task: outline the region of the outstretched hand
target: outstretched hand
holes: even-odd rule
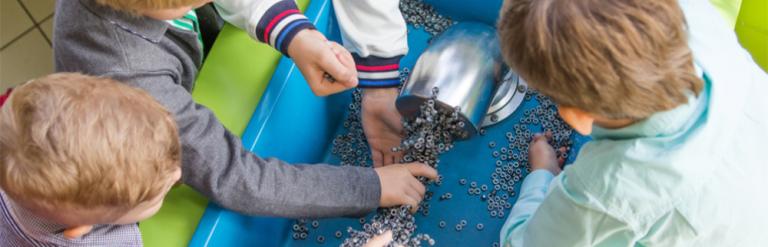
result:
[[[357,86],[358,80],[354,61],[350,53],[340,45],[335,42],[328,41],[323,34],[315,30],[307,29],[299,31],[289,45],[288,52],[304,76],[310,88],[316,96],[325,96],[343,91],[350,88]]]
[[[371,149],[371,157],[375,167],[398,163],[403,156],[402,152],[394,152],[391,148],[399,146],[403,137],[403,128],[401,120],[402,118],[395,106],[395,101],[398,95],[398,90],[395,88],[384,88],[380,89],[365,89],[363,94],[362,105],[362,124],[365,135]]]
[[[552,138],[552,133],[548,131],[543,134],[540,133],[535,135],[529,146],[529,162],[532,170],[545,169],[551,172],[555,175],[559,174],[562,170],[561,168],[564,162],[562,158],[558,159],[555,150],[547,141]],[[563,152],[565,148],[561,148]]]
[[[381,189],[380,207],[388,207],[404,205],[410,205],[412,213],[416,211],[426,192],[426,188],[416,177],[425,177],[431,180],[437,179],[437,171],[429,166],[421,163],[410,163],[406,164],[396,164],[383,167],[375,168],[376,173],[379,177]]]

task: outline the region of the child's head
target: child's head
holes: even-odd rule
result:
[[[0,112],[0,187],[14,203],[37,215],[70,227],[77,227],[98,224],[120,224],[135,223],[156,213],[170,188],[180,177],[180,143],[174,119],[162,106],[146,93],[109,79],[70,73],[59,73],[33,80],[15,89]]]
[[[143,15],[154,19],[163,20],[170,20],[180,18],[186,13],[191,10],[199,7],[205,4],[212,2],[212,0],[96,0],[97,3],[110,7],[116,10],[138,15]]]
[[[646,118],[654,113],[672,109],[687,102],[687,95],[699,93],[703,86],[702,81],[695,75],[691,51],[688,47],[684,16],[676,0],[618,0],[612,1],[590,0],[507,0],[502,9],[498,26],[503,54],[508,64],[535,88],[559,104],[563,118],[582,133],[592,131],[589,121],[589,131],[584,130],[584,120],[592,120],[597,123],[601,120],[626,120],[631,122]]]

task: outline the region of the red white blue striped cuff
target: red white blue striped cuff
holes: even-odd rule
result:
[[[400,85],[399,63],[402,56],[400,56],[385,58],[373,56],[361,57],[354,53],[353,55],[358,73],[359,82],[358,87],[363,88],[383,88],[396,87]]]
[[[314,25],[299,11],[293,0],[284,0],[276,3],[268,9],[257,25],[256,32],[258,40],[267,44],[278,50],[288,57],[287,47],[298,32],[305,29],[315,29]]]

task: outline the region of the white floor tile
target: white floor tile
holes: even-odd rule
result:
[[[2,90],[10,86],[14,86],[25,81],[48,74],[53,72],[53,58],[52,50],[39,31],[33,30],[25,35],[21,38],[2,51],[0,51],[0,82],[2,85]]]
[[[0,47],[4,46],[9,42],[18,37],[22,33],[32,27],[33,23],[16,0],[0,0]]]

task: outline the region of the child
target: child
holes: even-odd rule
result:
[[[519,198],[501,232],[501,241],[504,246],[761,246],[768,242],[768,199],[764,190],[768,185],[768,167],[763,156],[768,133],[768,98],[761,95],[768,91],[768,78],[739,45],[732,30],[725,25],[707,1],[629,0],[596,1],[586,0],[553,1],[509,0],[502,9],[499,27],[502,50],[506,60],[529,84],[558,103],[561,117],[581,134],[592,134],[594,140],[584,145],[574,163],[561,172],[552,147],[547,144],[545,136],[536,136],[530,148],[531,173],[523,181]]]
[[[63,73],[35,79],[17,88],[0,112],[0,226],[0,238],[4,246],[137,246],[141,245],[141,236],[136,223],[156,213],[170,187],[181,178],[181,149],[175,122],[170,114],[147,93],[116,82],[110,79]]]
[[[89,74],[107,76],[147,91],[173,114],[179,128],[182,148],[182,180],[221,206],[246,214],[291,217],[357,216],[365,214],[380,206],[391,206],[405,204],[416,206],[423,196],[424,188],[413,176],[435,177],[437,172],[423,164],[398,165],[390,169],[377,169],[323,165],[290,165],[275,159],[262,159],[244,149],[239,139],[224,128],[211,111],[193,101],[190,92],[201,64],[201,55],[198,34],[183,27],[194,27],[194,18],[188,10],[211,1],[197,0],[176,1],[164,0],[133,1],[129,0],[74,0],[57,2],[54,39],[53,43],[57,71],[80,71]],[[297,9],[293,1],[257,0],[223,0],[215,2],[225,19],[247,30],[254,38],[271,45],[285,54],[291,56],[302,71],[316,94],[323,95],[339,91],[357,84],[351,58],[338,44],[328,42]],[[337,82],[322,80],[326,70]]]
[[[334,11],[338,20],[344,46],[351,51],[358,71],[359,87],[363,89],[361,120],[366,139],[371,149],[371,155],[374,167],[398,163],[402,156],[402,152],[393,152],[392,148],[398,146],[402,139],[402,128],[401,117],[395,106],[395,101],[399,93],[399,61],[408,51],[406,23],[399,8],[399,0],[334,0]]]

